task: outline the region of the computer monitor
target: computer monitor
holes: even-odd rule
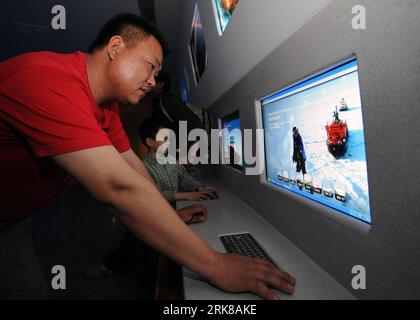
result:
[[[277,187],[333,209],[336,213],[343,213],[371,225],[371,218],[362,108],[357,59],[352,58],[261,100],[262,123],[264,130],[264,140],[266,175],[267,182]]]
[[[190,40],[189,46],[189,50],[193,68],[194,73],[195,83],[198,84],[203,74],[207,67],[208,63],[208,55],[205,38],[203,26],[201,20],[198,5],[196,3],[195,7]]]
[[[228,164],[233,167],[239,170],[243,170],[242,142],[242,138],[241,127],[240,122],[239,111],[238,111],[221,119],[221,129],[226,129],[225,133],[222,137],[222,149],[223,147],[222,157],[224,157],[224,163]]]

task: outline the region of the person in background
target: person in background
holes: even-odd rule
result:
[[[300,173],[301,171],[303,175],[303,177],[302,181],[304,181],[304,177],[307,172],[306,169],[306,155],[304,145],[300,134],[298,128],[294,127],[292,131],[293,133],[293,154],[292,159],[295,164],[296,162],[296,172]]]
[[[203,200],[216,199],[217,188],[206,187],[189,175],[183,165],[179,164],[160,164],[157,160],[157,154],[159,147],[166,141],[157,141],[156,138],[159,131],[165,129],[164,124],[160,124],[157,119],[147,118],[138,130],[143,144],[147,146],[148,150],[148,154],[144,160],[144,164],[151,176],[166,199],[171,203],[178,201],[187,200],[193,201],[196,200]]]
[[[144,164],[160,191],[173,208],[176,208],[176,202],[182,200],[206,200],[214,197],[215,188],[206,188],[188,174],[183,166],[179,164],[168,164],[162,165],[157,162],[156,157],[159,147],[166,141],[155,141],[159,130],[164,129],[160,124],[157,119],[149,117],[145,120],[139,129],[139,134],[142,142],[147,147],[148,153],[144,160]],[[88,268],[85,272],[85,276],[91,280],[95,280],[118,275],[138,260],[143,268],[148,268],[148,280],[145,291],[153,291],[155,282],[156,272],[158,268],[158,254],[152,249],[134,236],[130,231],[126,231],[118,247],[105,256],[99,265]],[[177,210],[178,216],[187,224],[204,222],[207,217],[206,207],[196,204]]]

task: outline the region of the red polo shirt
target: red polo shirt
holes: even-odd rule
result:
[[[0,230],[24,219],[36,210],[49,202],[72,184],[73,180],[47,157],[77,151],[99,146],[113,145],[121,153],[129,150],[130,146],[119,119],[117,102],[102,106],[97,105],[90,89],[87,77],[85,54],[81,52],[70,54],[60,54],[49,52],[36,52],[18,56],[0,63]]]

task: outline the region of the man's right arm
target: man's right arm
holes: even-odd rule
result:
[[[220,254],[216,252],[196,234],[184,224],[153,184],[147,179],[136,172],[112,146],[102,146],[52,157],[55,162],[75,177],[78,181],[84,185],[95,198],[106,205],[110,206],[119,213],[118,217],[136,236],[142,239],[156,249],[186,267],[201,274],[221,288],[227,291],[252,291],[267,299],[274,298],[274,294],[267,286],[278,288],[289,293],[293,292],[295,282],[294,278],[269,264],[262,261],[237,256]]]

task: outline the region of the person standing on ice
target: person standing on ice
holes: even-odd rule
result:
[[[302,139],[298,129],[295,126],[292,131],[293,131],[293,155],[292,159],[295,164],[296,162],[296,172],[300,173],[301,171],[303,175],[303,179],[306,172],[307,174],[306,167],[306,155]]]

